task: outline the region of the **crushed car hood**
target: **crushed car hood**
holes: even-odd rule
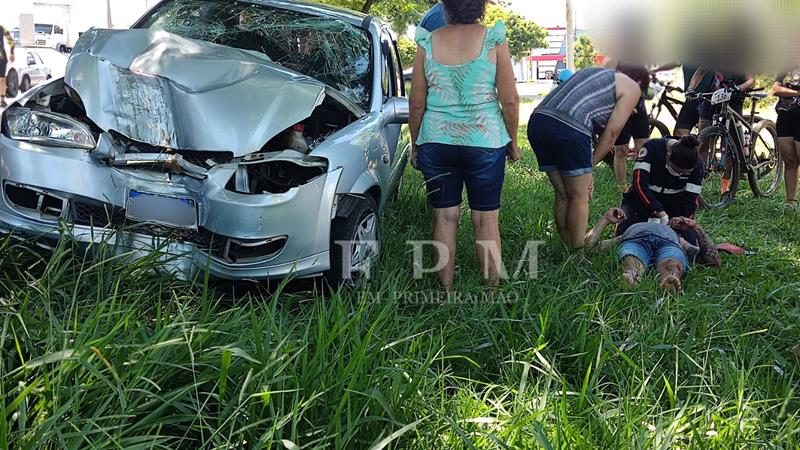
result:
[[[264,55],[201,41],[188,39],[167,32],[139,29],[118,31],[94,29],[84,33],[75,46],[66,68],[65,83],[77,93],[90,119],[104,131],[115,131],[135,141],[178,150],[219,151],[231,152],[237,157],[259,151],[271,138],[308,117],[328,94],[360,116],[365,113],[335,90],[312,78],[301,75],[272,62]]]

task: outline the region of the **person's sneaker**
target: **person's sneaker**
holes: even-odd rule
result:
[[[7,107],[7,104],[4,98],[3,98],[1,99],[0,100],[0,108],[4,108]]]

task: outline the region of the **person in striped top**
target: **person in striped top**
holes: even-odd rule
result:
[[[650,76],[646,69],[623,66],[616,69],[594,67],[581,70],[551,92],[534,111],[528,125],[528,138],[538,161],[540,170],[546,173],[555,192],[554,213],[557,230],[562,241],[570,247],[575,249],[584,247],[588,222],[589,202],[593,185],[593,169],[612,149],[620,133],[639,102],[642,95],[649,88]],[[592,136],[594,127],[604,129],[593,152],[592,147]]]

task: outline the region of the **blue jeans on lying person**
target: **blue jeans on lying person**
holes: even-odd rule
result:
[[[425,179],[429,202],[433,208],[441,209],[459,206],[462,201],[462,192],[465,185],[466,187],[470,209],[474,211],[494,211],[500,209],[500,200],[505,173],[506,147],[496,149],[432,143],[419,145],[417,157],[417,164]]]
[[[675,260],[681,263],[684,276],[689,268],[689,262],[687,257],[680,245],[672,241],[659,236],[651,235],[649,236],[641,236],[624,240],[620,245],[618,249],[619,258],[621,260],[627,257],[634,257],[641,261],[646,268],[656,267],[665,260]]]

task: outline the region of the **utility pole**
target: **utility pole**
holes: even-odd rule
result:
[[[566,0],[566,19],[567,25],[566,34],[566,63],[568,69],[575,71],[575,38],[576,34],[575,23],[575,19],[573,5],[573,0]]]
[[[111,0],[106,0],[107,16],[107,28],[109,29],[113,28],[112,20],[111,7]]]

